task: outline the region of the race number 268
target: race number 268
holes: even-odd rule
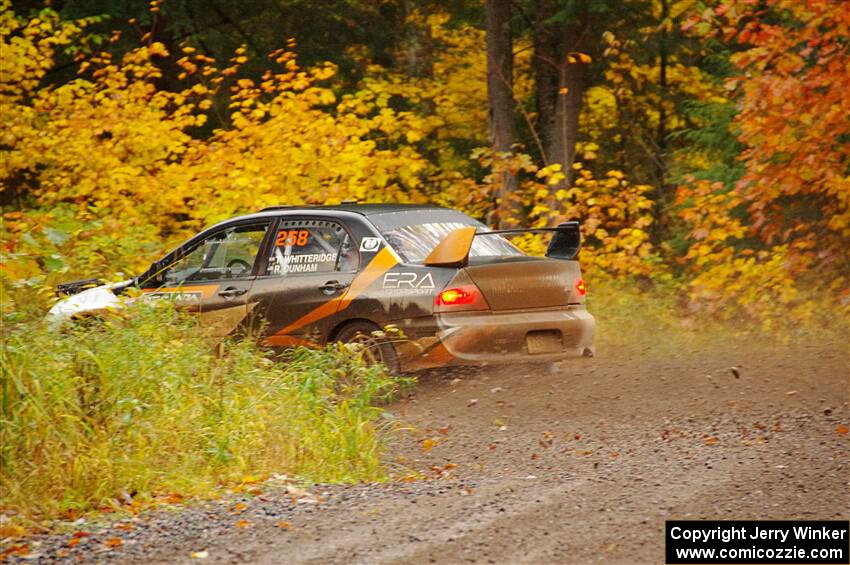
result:
[[[289,246],[301,247],[307,244],[309,236],[309,232],[306,230],[281,230],[278,234],[276,241],[276,246],[280,247]]]

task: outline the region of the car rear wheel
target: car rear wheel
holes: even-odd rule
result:
[[[400,369],[400,364],[394,347],[386,338],[374,332],[382,332],[377,325],[364,321],[347,323],[336,335],[336,341],[348,344],[358,344],[358,349],[367,365],[373,365],[381,363],[392,373],[398,373]]]

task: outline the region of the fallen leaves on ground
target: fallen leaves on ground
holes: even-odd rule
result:
[[[4,561],[6,557],[11,556],[15,556],[24,557],[30,555],[31,550],[28,543],[16,543],[11,545],[5,549],[0,553],[0,561]]]
[[[162,498],[162,502],[169,504],[179,504],[183,502],[185,497],[179,493],[170,493]]]
[[[431,470],[435,473],[436,478],[445,479],[451,477],[453,470],[458,466],[453,463],[448,463],[441,467],[436,465],[431,466]]]
[[[422,440],[420,444],[421,451],[429,452],[440,443],[438,439],[432,438],[427,438]]]
[[[25,534],[25,530],[22,526],[9,524],[0,525],[0,538],[14,538],[21,537]]]
[[[310,503],[312,504],[325,502],[325,499],[310,492],[302,488],[300,488],[294,485],[287,485],[286,489],[293,503]]]

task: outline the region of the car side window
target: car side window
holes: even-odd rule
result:
[[[222,230],[211,235],[169,267],[164,273],[166,285],[227,279],[242,278],[251,275],[261,244],[270,225],[266,223],[234,226]]]
[[[348,233],[339,223],[325,220],[287,220],[280,223],[271,248],[266,274],[284,276],[293,274],[344,271],[353,271],[357,269],[359,258]]]

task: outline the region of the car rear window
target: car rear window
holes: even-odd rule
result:
[[[370,215],[370,219],[387,241],[406,263],[421,263],[448,233],[463,227],[474,226],[480,231],[491,231],[485,225],[460,212],[444,209],[429,209],[423,210],[404,211]],[[470,257],[495,256],[520,256],[525,254],[501,236],[475,237],[470,250]]]

